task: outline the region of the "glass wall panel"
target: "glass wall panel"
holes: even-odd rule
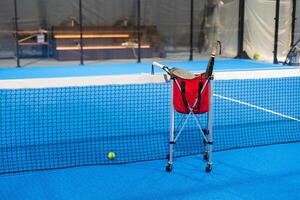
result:
[[[140,18],[138,18],[138,0],[82,0],[82,45],[84,64],[92,64],[113,62],[120,63],[137,63],[139,56],[142,62],[151,62],[155,60],[182,60],[186,61],[190,59],[191,39],[191,1],[175,0],[140,0]],[[19,20],[19,41],[21,66],[46,66],[69,65],[80,65],[81,51],[79,7],[79,0],[35,0],[25,1],[17,0]],[[217,0],[213,1],[207,0],[194,0],[193,15],[193,58],[196,60],[208,58],[212,44],[219,39],[223,45],[223,57],[233,57],[237,54],[238,10],[238,0]],[[0,39],[1,43],[0,47],[1,57],[10,58],[11,63],[15,65],[13,58],[15,54],[15,39],[13,17],[13,2],[6,0],[2,0],[3,7],[10,8],[2,11],[1,24],[2,30]],[[138,30],[138,22],[140,22],[140,30]]]
[[[15,50],[16,44],[15,46],[14,19],[14,6],[13,1],[0,1],[0,67],[14,67],[16,66],[15,55]]]
[[[300,39],[300,0],[296,0],[296,15],[295,26],[295,30],[294,37],[295,35],[294,41],[298,41],[296,40]]]
[[[84,41],[84,49],[85,47],[84,55],[85,63],[90,64],[108,62],[125,62],[133,63],[137,62],[138,54],[138,43],[137,20],[137,0],[112,0],[108,1],[104,0],[85,0],[83,3],[83,26],[85,36]],[[141,56],[144,57],[151,56],[150,48],[144,39],[141,43]]]

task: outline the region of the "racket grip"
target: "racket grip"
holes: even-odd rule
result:
[[[163,69],[165,68],[165,66],[157,62],[153,62],[152,65],[160,68]]]
[[[211,77],[213,72],[215,57],[215,55],[212,55],[209,61],[207,66],[206,77],[207,78]]]

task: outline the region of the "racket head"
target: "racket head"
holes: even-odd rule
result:
[[[196,77],[195,74],[189,71],[177,68],[171,68],[170,70],[170,74],[171,74],[176,77],[178,77],[184,79],[194,79]]]

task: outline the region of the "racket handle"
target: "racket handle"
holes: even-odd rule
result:
[[[214,65],[215,55],[211,55],[210,59],[207,66],[206,74],[206,78],[208,78],[212,76],[213,70]]]
[[[163,69],[165,68],[165,66],[157,62],[153,62],[152,65],[160,68]]]
[[[221,42],[219,41],[217,41],[213,47],[211,54],[210,60],[209,61],[207,65],[206,72],[206,78],[208,78],[212,76],[214,65],[215,57],[218,46],[220,49],[219,55],[220,53],[221,55]]]

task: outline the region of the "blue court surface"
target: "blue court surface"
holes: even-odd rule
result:
[[[32,89],[0,89],[1,100],[0,104],[1,114],[0,128],[2,132],[0,146],[0,200],[39,199],[63,200],[108,199],[208,199],[234,200],[271,199],[300,199],[300,158],[298,154],[300,147],[300,134],[299,77],[286,77],[249,80],[216,80],[214,84],[213,131],[214,142],[213,169],[211,173],[205,173],[205,163],[202,158],[203,146],[202,139],[189,123],[187,131],[175,149],[175,159],[173,171],[169,173],[165,172],[166,156],[168,149],[169,126],[170,84],[127,85],[92,87],[75,87]],[[7,68],[0,69],[0,80],[66,77],[136,74],[149,74],[151,70],[151,63],[144,64],[105,64],[84,66]],[[215,72],[249,71],[295,69],[290,67],[246,60],[218,60],[215,65]],[[206,61],[194,62],[175,62],[163,63],[175,67],[180,67],[193,71],[205,71]],[[106,153],[113,149],[118,157],[113,161],[107,160]],[[162,72],[155,68],[155,72]]]
[[[88,65],[82,66],[78,65],[62,66],[55,66],[31,67],[15,68],[0,68],[0,79],[33,78],[68,77],[85,76],[110,75],[131,74],[151,73],[151,63],[143,63],[139,64],[108,64]],[[285,69],[289,69],[293,67],[272,64],[263,62],[259,62],[248,60],[243,60],[237,59],[235,60],[220,60],[216,61],[215,66],[215,71],[233,71],[256,70],[264,70]],[[201,72],[205,70],[208,61],[194,61],[192,62],[162,62],[162,64],[173,67],[178,67],[193,71],[199,71]],[[155,69],[155,72],[161,72],[161,69]]]
[[[280,200],[284,199],[293,200],[298,200],[300,197],[300,170],[299,143],[276,145],[263,147],[233,150],[214,153],[214,170],[209,174],[205,173],[203,169],[203,163],[199,156],[193,156],[180,158],[176,159],[173,171],[168,174],[164,169],[166,161],[162,160],[119,165],[82,167],[17,174],[2,175],[0,178],[0,192],[1,200],[26,199],[26,200],[45,199],[60,200],[113,199],[138,199],[205,199],[248,200],[259,199]]]

